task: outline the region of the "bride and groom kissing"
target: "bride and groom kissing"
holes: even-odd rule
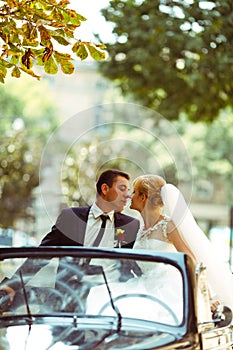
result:
[[[217,270],[215,258],[212,258],[209,247],[210,243],[195,221],[180,191],[174,186],[167,183],[162,177],[155,175],[141,175],[132,182],[134,192],[130,193],[130,176],[126,173],[112,168],[101,173],[96,183],[96,200],[91,206],[67,208],[62,210],[50,232],[42,240],[40,246],[96,246],[110,248],[117,246],[124,248],[143,249],[184,252],[190,256],[195,265],[199,262],[203,262],[207,267],[209,282],[214,291],[225,304],[233,307],[232,277],[226,268],[227,286],[219,285],[219,277],[215,274]],[[131,198],[130,208],[139,212],[142,218],[143,226],[137,218],[124,214],[123,209]],[[13,300],[16,286],[11,284],[6,280],[1,288],[8,292],[11,300]],[[164,214],[164,208],[166,209],[168,216]],[[221,277],[224,272],[221,268]],[[19,269],[23,269],[24,264]]]

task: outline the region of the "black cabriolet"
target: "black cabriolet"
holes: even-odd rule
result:
[[[231,350],[233,343],[232,312],[224,304],[216,314],[211,314],[204,266],[200,265],[196,269],[190,258],[182,253],[165,253],[127,249],[110,249],[75,247],[40,247],[38,248],[2,248],[0,254],[0,277],[2,281],[0,287],[0,350],[57,350],[80,349],[99,350],[112,349],[136,350],[169,349],[220,349]],[[3,286],[9,286],[16,292],[11,301]],[[166,279],[166,283],[162,282],[165,274],[172,277]]]

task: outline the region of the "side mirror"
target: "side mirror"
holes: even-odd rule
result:
[[[215,324],[216,327],[221,328],[219,327],[224,327],[230,325],[232,321],[232,312],[230,308],[225,306],[224,306],[218,310],[218,307],[216,311],[216,312],[213,313],[213,320]]]

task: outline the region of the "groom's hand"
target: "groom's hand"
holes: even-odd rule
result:
[[[10,287],[5,285],[4,287],[1,287],[0,292],[0,312],[4,312],[12,303],[14,299],[15,294],[16,292]]]

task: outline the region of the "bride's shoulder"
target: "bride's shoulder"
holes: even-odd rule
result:
[[[167,216],[169,215],[164,214],[163,217],[164,218],[160,221],[164,221],[167,225],[168,224],[172,222],[171,217]]]
[[[164,219],[164,220],[166,223],[167,230],[167,234],[168,234],[175,230],[176,228],[175,224],[174,223],[170,217],[169,216],[165,216]]]

